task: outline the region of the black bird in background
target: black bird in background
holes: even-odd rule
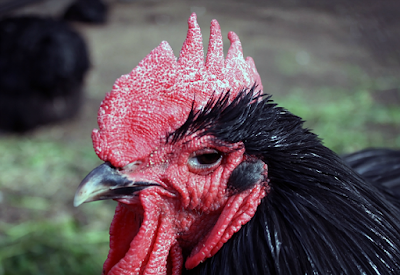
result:
[[[32,129],[36,126],[69,118],[76,114],[81,104],[82,88],[84,77],[90,65],[88,52],[85,42],[82,37],[65,22],[49,18],[44,18],[33,16],[22,16],[24,17],[7,18],[0,21],[0,129],[7,131],[25,132]]]
[[[89,53],[83,37],[69,25],[67,21],[78,21],[95,24],[106,22],[107,10],[107,5],[100,0],[80,0],[74,2],[64,11],[63,19],[57,19],[32,15],[6,18],[0,20],[0,130],[16,132],[23,132],[31,130],[40,125],[63,120],[72,117],[79,111],[82,99],[84,80],[86,73],[90,66]],[[19,3],[14,3],[16,7]]]

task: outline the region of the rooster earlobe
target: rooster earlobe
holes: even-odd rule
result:
[[[195,13],[192,13],[188,20],[188,30],[186,39],[182,47],[178,61],[179,66],[181,70],[181,75],[185,78],[187,77],[189,81],[194,78],[196,73],[203,69],[204,65],[204,53],[202,40],[202,36],[200,28],[197,22],[197,17]]]
[[[266,164],[262,161],[258,159],[250,159],[245,161],[244,161],[237,166],[232,172],[227,184],[227,188],[234,194],[239,193],[252,188],[257,184],[261,184],[267,187],[268,183],[267,175],[268,173],[268,168]]]
[[[207,53],[206,60],[206,68],[208,72],[212,75],[216,76],[217,78],[221,78],[222,81],[224,75],[222,73],[224,66],[224,62],[225,62],[224,58],[223,49],[223,40],[219,23],[215,19],[211,21],[210,31],[210,35]]]

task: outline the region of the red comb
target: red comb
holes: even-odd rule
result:
[[[262,90],[262,84],[252,58],[248,57],[244,61],[240,39],[235,33],[229,32],[228,37],[231,43],[226,59],[224,59],[222,38],[219,24],[215,19],[211,23],[208,50],[205,65],[201,31],[196,20],[196,14],[192,13],[188,21],[189,29],[177,62],[170,45],[164,41],[148,55],[134,68],[130,74],[121,76],[115,83],[111,92],[107,94],[100,107],[98,114],[99,130],[95,129],[92,134],[93,143],[96,154],[104,161],[109,161],[115,166],[120,167],[147,155],[149,148],[153,148],[168,133],[176,129],[184,123],[190,111],[194,100],[196,108],[201,108],[214,93],[218,94],[224,91],[230,90],[232,99],[242,88],[249,88],[256,84],[258,90]]]

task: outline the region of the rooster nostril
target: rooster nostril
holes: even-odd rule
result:
[[[139,161],[135,161],[128,164],[121,168],[120,170],[126,172],[133,172],[137,170],[141,165],[144,162],[137,160]]]

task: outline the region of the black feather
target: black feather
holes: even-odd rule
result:
[[[365,179],[375,183],[378,183],[385,187],[398,197],[400,197],[400,151],[391,149],[382,149],[370,148],[358,152],[343,156],[342,159]]]
[[[273,103],[269,98],[254,93],[254,88],[247,90],[243,90],[233,102],[228,103],[224,95],[212,100],[208,106],[199,112],[192,112],[185,127],[172,134],[176,139],[188,133],[209,134],[224,142],[243,142],[248,155],[258,158],[268,165],[268,175],[270,191],[262,201],[254,217],[238,232],[212,257],[191,270],[184,270],[182,274],[380,274],[400,274],[400,212],[396,205],[396,198],[380,186],[376,186],[362,178],[329,149],[324,147],[317,136],[304,127],[301,119]],[[231,179],[235,186],[241,186],[238,181]]]

